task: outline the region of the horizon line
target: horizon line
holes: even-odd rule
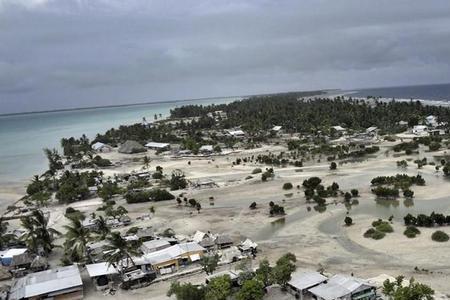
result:
[[[0,114],[0,117],[16,116],[21,115],[27,115],[45,113],[55,113],[62,112],[79,111],[97,109],[117,108],[122,107],[129,107],[145,105],[156,104],[170,103],[181,102],[186,102],[198,100],[201,101],[212,99],[217,99],[238,98],[236,97],[246,98],[254,96],[259,96],[279,94],[285,93],[306,92],[318,92],[340,90],[338,89],[319,89],[321,90],[305,91],[295,91],[279,92],[269,93],[253,94],[243,95],[221,96],[207,97],[193,98],[183,99],[167,100],[151,102],[141,102],[125,104],[118,104],[104,105],[84,107],[72,108],[51,109],[47,110],[42,110],[21,112],[7,113]]]

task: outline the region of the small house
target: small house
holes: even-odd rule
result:
[[[85,218],[81,223],[83,227],[89,230],[96,231],[98,228],[98,224],[96,219],[89,218]]]
[[[170,145],[171,144],[167,143],[151,142],[147,142],[149,143],[145,144],[145,147],[152,150],[161,151],[165,151],[170,150]]]
[[[97,290],[104,290],[110,288],[112,283],[113,277],[118,274],[117,270],[114,266],[109,264],[105,262],[99,262],[101,263],[90,264],[86,265],[87,272],[90,278],[92,279]]]
[[[350,276],[342,275],[333,275],[329,280],[314,287],[309,289],[308,291],[315,299],[320,300],[374,300],[377,298],[376,291],[376,287],[361,279]]]
[[[9,266],[12,264],[14,256],[19,256],[24,254],[28,252],[28,249],[26,248],[18,248],[16,249],[9,249],[0,254],[1,264],[4,266]]]
[[[180,265],[183,265],[200,260],[204,253],[206,249],[194,242],[188,242],[174,245],[157,251],[145,254],[142,256],[134,259],[135,264],[138,266],[149,266],[151,270],[153,270],[161,274],[166,274],[174,272],[178,269]]]
[[[231,247],[233,245],[233,241],[230,236],[226,235],[220,235],[216,238],[215,242],[219,249],[223,249]]]
[[[379,131],[378,127],[374,126],[370,126],[372,127],[367,128],[365,132],[366,135],[373,137],[377,137],[378,135],[378,131]]]
[[[28,252],[24,252],[24,253],[16,255],[13,256],[11,262],[10,267],[12,268],[11,272],[12,272],[14,276],[21,276],[18,274],[24,274],[30,269],[32,261],[33,261],[33,256]]]
[[[78,267],[76,264],[40,272],[28,274],[24,277],[16,279],[12,282],[9,297],[10,300],[28,299],[66,299],[77,300],[83,298],[83,285]]]
[[[110,146],[101,142],[97,142],[93,144],[92,143],[91,147],[95,152],[106,153],[111,152],[113,148]]]
[[[436,117],[432,115],[425,117],[425,123],[429,126],[434,127],[438,126],[438,122],[437,117]]]
[[[281,131],[282,127],[283,126],[274,126],[271,130],[271,131],[276,132],[276,133]]]
[[[412,133],[416,135],[427,135],[428,133],[428,127],[424,125],[415,125],[412,130]]]
[[[199,244],[206,249],[209,250],[215,247],[216,243],[215,244],[215,239],[211,237],[207,237],[200,241]]]
[[[146,253],[150,253],[167,248],[171,246],[169,242],[167,240],[161,239],[156,239],[154,240],[148,241],[143,243],[141,247],[141,249],[144,254]]]
[[[209,237],[211,236],[207,233],[203,233],[205,232],[199,231],[197,230],[194,234],[192,238],[192,241],[199,243],[204,239]]]
[[[252,253],[252,254],[256,252],[257,250],[257,243],[256,243],[251,240],[247,238],[246,240],[240,243],[238,247],[241,252],[244,253]]]
[[[232,137],[239,138],[245,137],[245,132],[239,129],[237,130],[229,130],[227,131],[228,135]]]
[[[308,289],[312,288],[321,284],[325,282],[329,278],[317,272],[307,271],[295,271],[291,276],[291,280],[287,283],[288,291],[296,297],[296,299],[300,299],[302,300],[309,294]]]
[[[155,236],[153,228],[149,227],[145,228],[139,228],[136,233],[136,235],[139,239],[141,242],[145,242],[154,239]]]
[[[205,154],[209,154],[214,152],[214,148],[213,145],[203,145],[199,148],[199,152]]]

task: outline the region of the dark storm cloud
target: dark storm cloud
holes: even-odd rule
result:
[[[447,0],[429,2],[419,1],[370,1],[358,0],[336,1],[307,0],[301,1],[241,1],[57,0],[0,0],[0,113],[71,107],[128,103],[147,101],[309,89],[412,84],[450,81],[450,4]]]

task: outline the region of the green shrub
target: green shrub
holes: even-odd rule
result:
[[[367,230],[363,235],[365,238],[371,238],[375,232],[375,229],[373,228],[371,228]]]
[[[359,191],[356,189],[352,189],[351,192],[352,197],[358,197],[359,195]]]
[[[169,192],[165,190],[161,189],[152,189],[154,190],[138,191],[132,191],[128,192],[125,196],[126,201],[130,204],[133,203],[138,203],[152,201],[157,201],[172,200],[176,197]]]
[[[293,188],[293,187],[292,183],[288,182],[286,183],[284,183],[282,188],[285,190],[289,190]]]
[[[163,176],[162,172],[157,171],[158,172],[154,172],[152,175],[152,178],[155,179],[162,179],[163,177]]]
[[[441,231],[437,230],[439,231],[434,232],[431,237],[433,241],[440,242],[447,242],[449,239],[449,237],[445,232]]]
[[[344,220],[346,226],[351,226],[353,223],[353,221],[351,217],[346,216]]]
[[[376,227],[384,222],[383,221],[382,219],[378,219],[378,220],[372,222],[372,226],[375,227]]]
[[[255,168],[254,170],[253,168],[252,174],[255,174],[262,173],[262,169],[260,168]]]
[[[114,200],[107,200],[105,203],[107,204],[105,205],[112,206],[116,204],[116,201]]]
[[[438,142],[434,142],[430,143],[429,147],[429,151],[437,151],[441,148],[441,144]]]
[[[377,229],[375,230],[385,233],[390,233],[394,231],[391,225],[387,222],[383,222],[374,228]]]
[[[383,232],[381,232],[377,230],[374,230],[376,231],[372,234],[371,238],[375,240],[379,240],[385,237],[385,233]]]
[[[420,230],[418,229],[414,226],[407,226],[406,230],[404,231],[404,235],[408,237],[409,238],[415,238],[416,236],[416,235],[420,234]]]

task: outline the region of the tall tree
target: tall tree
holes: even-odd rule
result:
[[[181,284],[178,282],[172,282],[172,283],[169,290],[167,294],[168,297],[175,296],[177,300],[204,300],[205,298],[205,288],[203,285],[197,286],[190,283],[185,283]]]
[[[56,171],[57,171],[64,168],[61,158],[61,157],[57,150],[55,149],[44,148],[44,153],[47,158],[48,162],[49,172],[51,176],[55,175]]]
[[[272,271],[273,277],[275,282],[282,286],[284,289],[286,286],[287,282],[289,282],[291,278],[291,274],[295,271],[296,267],[295,265],[296,259],[295,255],[291,253],[287,253],[278,259],[275,266]]]
[[[434,290],[427,285],[416,282],[414,278],[411,278],[408,285],[403,284],[403,276],[398,276],[395,281],[391,281],[388,279],[383,283],[383,287],[382,289],[384,294],[387,295],[389,300],[430,300],[434,299]]]
[[[119,232],[113,232],[106,238],[109,243],[105,248],[104,254],[104,258],[108,265],[113,265],[118,266],[119,271],[123,274],[130,266],[136,266],[131,256],[136,256],[140,254],[138,249],[140,245],[137,243],[129,242],[122,237]]]
[[[265,293],[264,292],[264,284],[260,281],[256,279],[252,279],[250,280],[246,280],[238,292],[236,296],[236,300],[259,300],[263,299]]]
[[[66,230],[65,239],[66,237],[65,246],[65,251],[70,260],[74,262],[88,262],[87,244],[91,239],[91,231],[83,226],[80,219],[74,218],[69,218],[71,224],[63,226]]]
[[[55,246],[53,242],[56,236],[60,235],[60,232],[52,228],[48,227],[48,220],[44,214],[41,210],[34,210],[30,216],[25,217],[21,218],[22,227],[25,229],[25,234],[21,237],[22,241],[26,244],[28,249],[34,253],[39,255],[42,251],[46,254],[50,253]]]
[[[98,216],[95,221],[96,223],[97,228],[97,232],[99,235],[99,240],[104,240],[110,233],[111,232],[109,227],[107,224],[106,219],[102,216]]]
[[[149,157],[148,156],[144,156],[143,158],[143,162],[144,168],[148,170],[150,166],[151,161]]]
[[[206,288],[206,291],[205,298],[209,300],[226,300],[231,294],[231,280],[229,275],[222,275],[224,276],[213,277],[215,278],[211,279]]]

